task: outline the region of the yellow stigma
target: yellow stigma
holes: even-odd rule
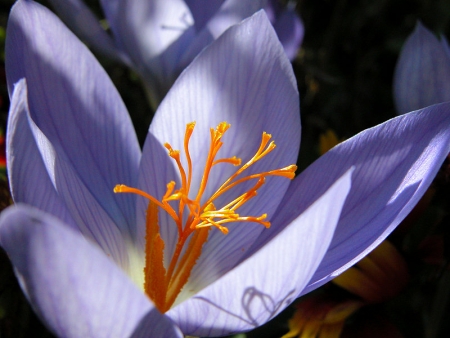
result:
[[[253,157],[238,169],[210,196],[205,201],[201,203],[208,182],[211,169],[215,166],[222,163],[241,166],[241,159],[235,157],[215,159],[223,144],[221,140],[223,136],[230,127],[228,123],[222,122],[215,128],[210,128],[210,135],[211,141],[199,188],[195,198],[190,198],[189,193],[191,188],[193,165],[189,150],[189,143],[195,126],[195,122],[187,124],[184,141],[184,152],[187,164],[186,170],[182,164],[179,150],[174,150],[168,142],[164,144],[170,157],[174,160],[180,173],[181,185],[177,190],[174,181],[168,182],[166,192],[160,200],[141,190],[123,185],[116,185],[114,193],[134,193],[149,199],[146,221],[146,252],[144,272],[145,277],[144,290],[162,313],[168,311],[187,282],[192,270],[201,254],[202,249],[208,238],[209,232],[214,226],[224,234],[230,232],[226,223],[237,222],[255,222],[269,228],[271,223],[266,220],[268,214],[263,214],[259,216],[242,216],[236,211],[245,203],[257,195],[257,191],[265,182],[266,176],[279,176],[293,179],[297,166],[291,165],[280,169],[244,176],[243,172],[275,149],[275,143],[271,140],[271,135],[263,132],[260,146]],[[178,239],[168,267],[165,267],[163,262],[164,242],[160,235],[158,220],[158,207],[165,211],[173,218],[178,230]],[[250,189],[227,204],[218,208],[214,203],[218,197],[240,184],[254,179],[255,183]],[[178,208],[173,208],[169,202],[178,201]]]

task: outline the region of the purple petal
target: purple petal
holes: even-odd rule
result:
[[[115,185],[121,183],[132,185],[136,182],[140,152],[134,129],[122,100],[107,75],[90,52],[59,20],[55,15],[37,3],[28,1],[18,1],[13,7],[8,24],[8,32],[6,42],[6,66],[9,89],[12,92],[12,85],[22,78],[26,78],[28,89],[28,100],[31,117],[54,148],[56,155],[75,171],[78,178],[124,233],[128,232],[134,235],[134,196],[116,196],[111,192]]]
[[[418,112],[407,114],[365,131],[339,145],[324,155],[297,178],[287,195],[297,192],[311,196],[320,195],[321,191],[350,167],[354,165],[355,169],[352,179],[352,188],[347,199],[331,245],[319,268],[303,293],[311,291],[344,271],[370,252],[406,217],[428,188],[450,150],[450,102],[429,107]]]
[[[11,101],[11,105],[9,113],[6,144],[7,144],[7,163],[10,186],[13,198],[15,202],[21,202],[33,205],[47,212],[56,216],[66,224],[74,229],[78,229],[78,227],[70,215],[65,204],[59,197],[49,177],[42,158],[33,135],[29,126],[28,119],[29,109],[28,111],[26,80],[21,80],[15,85]]]
[[[230,27],[239,23],[243,20],[247,18],[255,13],[259,10],[263,8],[267,1],[265,0],[259,1],[261,0],[226,0],[215,14],[211,17],[206,26],[209,32],[214,39],[216,39],[226,31]]]
[[[153,337],[176,338],[184,338],[183,334],[179,328],[175,326],[168,316],[162,316],[158,310],[154,308],[144,317],[142,319],[136,329],[132,334],[131,338],[146,338]]]
[[[129,64],[128,58],[117,49],[113,40],[100,25],[99,21],[87,6],[80,0],[49,0],[57,13],[68,26],[79,38],[83,40],[92,48],[102,54],[119,61]]]
[[[179,174],[175,169],[172,159],[168,156],[167,151],[157,139],[153,135],[149,133],[144,146],[142,158],[140,165],[138,188],[161,200],[167,189],[167,184],[171,181],[176,181],[177,188],[180,186]],[[172,255],[177,239],[176,225],[170,216],[165,212],[160,210],[159,215],[159,222],[161,235],[165,242],[165,252],[164,257],[167,261]],[[143,197],[138,197],[137,202],[137,220],[139,248],[143,251],[145,247],[146,225],[146,213],[149,201]]]
[[[102,249],[106,253],[124,269],[128,269],[129,263],[123,236],[115,224],[92,196],[84,185],[74,173],[72,168],[65,159],[57,155],[54,148],[42,132],[35,124],[29,114],[26,98],[26,80],[22,80],[15,86],[12,109],[10,113],[7,145],[8,161],[8,167],[11,172],[10,180],[15,202],[28,203],[58,217],[69,225],[97,243]]]
[[[194,19],[196,31],[200,31],[210,19],[219,9],[225,0],[208,0],[207,3],[203,0],[184,0],[189,7]]]
[[[401,114],[422,108],[436,103],[445,102],[450,100],[450,55],[444,43],[442,43],[429,31],[419,22],[418,22],[414,31],[406,41],[401,52],[396,68],[394,78],[394,97],[397,110]]]
[[[305,211],[295,219],[262,248],[214,283],[203,290],[199,294],[184,302],[167,313],[180,327],[185,334],[200,336],[216,336],[249,330],[266,322],[282,310],[296,298],[315,271],[327,249],[333,235],[341,210],[350,187],[352,169],[341,177]],[[286,221],[276,217],[281,222]]]
[[[158,96],[151,99],[159,102],[175,80],[178,74],[173,74],[181,56],[194,37],[193,19],[187,5],[181,0],[154,0],[150,1],[134,0],[115,1],[103,0],[101,2],[119,47],[129,55],[138,70],[144,78],[153,94]]]
[[[226,0],[222,5],[210,19],[204,27],[190,44],[188,49],[185,52],[178,67],[180,72],[189,65],[192,61],[204,48],[210,44],[221,35],[230,27],[239,23],[264,7],[268,0]]]
[[[199,186],[210,141],[209,129],[224,121],[231,123],[231,127],[223,139],[224,144],[218,157],[240,156],[244,164],[253,156],[260,144],[263,131],[271,133],[278,148],[248,170],[248,174],[276,169],[295,163],[298,152],[300,130],[298,94],[292,68],[265,14],[261,11],[239,25],[232,27],[199,55],[180,77],[161,104],[149,130],[161,144],[168,142],[176,149],[183,149],[186,124],[193,121],[198,122],[189,145],[194,168],[192,199]],[[225,236],[219,231],[213,230],[204,248],[203,253],[191,276],[191,281],[197,290],[212,282],[230,269],[263,229],[259,224],[238,224],[230,224],[230,233]],[[259,192],[258,196],[239,209],[241,215],[259,216],[264,213],[272,216],[290,182],[287,178],[271,178]],[[205,196],[210,196],[237,168],[227,164],[221,164],[212,170]],[[231,201],[256,182],[248,182],[218,199],[214,204],[219,208]],[[141,173],[146,173],[141,166]],[[153,156],[149,153],[143,156]]]
[[[302,43],[304,35],[304,28],[303,23],[300,18],[295,11],[295,9],[293,6],[289,6],[278,15],[272,23],[279,39],[289,59],[292,60],[296,57],[299,48]]]
[[[169,325],[167,318],[156,311],[148,299],[114,263],[103,253],[77,233],[71,230],[59,220],[34,208],[21,204],[9,208],[2,213],[0,220],[0,243],[11,259],[21,286],[37,313],[55,334],[62,337],[125,337],[130,335],[142,319],[150,310],[154,313],[145,320],[151,320],[157,332],[159,324]],[[151,327],[150,323],[146,323],[146,327]]]
[[[442,47],[445,51],[450,58],[450,47],[448,42],[446,38],[444,37],[446,36],[441,36],[441,41],[440,41],[442,45]]]

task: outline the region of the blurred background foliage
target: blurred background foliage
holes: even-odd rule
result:
[[[305,37],[302,47],[293,63],[301,98],[302,142],[298,166],[303,169],[320,155],[320,136],[331,129],[340,141],[396,116],[392,96],[392,79],[397,57],[406,38],[413,30],[418,19],[436,34],[450,36],[450,0],[297,0],[296,7],[305,24]],[[450,165],[450,161],[445,163],[429,191],[416,209],[390,238],[406,262],[410,275],[409,284],[397,295],[388,301],[364,306],[346,319],[341,337],[450,337],[449,304],[450,288],[449,253]],[[6,255],[1,251],[0,258],[0,337],[51,337],[33,313],[19,287]],[[153,115],[137,75],[121,65],[100,57],[100,61],[111,77],[127,106],[142,144]],[[14,0],[0,0],[0,127],[4,132],[9,105],[4,65],[4,42],[9,11]],[[264,326],[251,332],[234,336],[235,338],[280,337],[288,331],[288,320],[304,300],[298,300],[295,304]],[[319,296],[335,300],[359,299],[358,297],[330,283],[313,293],[308,299]],[[0,189],[0,208],[11,203],[3,165]],[[89,0],[89,4],[101,18],[102,14],[97,1]],[[0,149],[4,153],[4,140]]]

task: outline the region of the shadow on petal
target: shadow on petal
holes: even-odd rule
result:
[[[155,308],[153,308],[141,319],[133,333],[130,337],[133,338],[144,338],[149,337],[149,333],[150,331],[153,337],[176,338],[182,338],[184,337],[182,333],[168,317],[162,314]]]

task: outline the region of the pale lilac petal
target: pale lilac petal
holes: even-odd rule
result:
[[[446,37],[441,35],[441,41],[442,47],[445,51],[450,58],[450,47],[448,42],[446,38]]]
[[[224,145],[219,153],[220,157],[239,156],[245,163],[253,156],[259,146],[263,130],[271,133],[278,147],[265,158],[249,169],[247,174],[281,168],[296,162],[300,137],[299,105],[295,79],[289,62],[264,12],[261,11],[239,25],[233,27],[202,52],[180,77],[161,104],[149,130],[161,144],[168,142],[176,149],[183,149],[185,129],[188,122],[196,121],[197,124],[191,139],[190,148],[194,169],[192,199],[199,186],[210,141],[210,127],[214,127],[223,121],[231,122],[231,127],[223,139]],[[234,264],[264,228],[258,224],[230,224],[230,234],[225,236],[219,231],[213,230],[204,248],[203,253],[191,276],[192,285],[197,290],[209,284],[234,265]],[[241,215],[259,216],[264,213],[273,214],[289,183],[287,178],[268,178],[266,185],[261,189],[258,196],[239,209]],[[228,164],[221,164],[212,171],[205,195],[209,196],[237,169]],[[231,201],[249,188],[249,184],[236,187],[234,191],[217,200],[216,207],[220,207]]]
[[[143,150],[142,161],[141,159],[138,183],[138,188],[153,196],[159,200],[161,200],[167,189],[167,184],[171,181],[175,181],[178,187],[180,186],[179,175],[174,166],[173,161],[168,155],[167,149],[151,134],[148,134]],[[168,214],[160,209],[159,216],[159,222],[161,235],[165,242],[165,253],[164,257],[167,261],[171,257],[176,244],[177,236],[176,225]],[[137,226],[138,234],[137,236],[140,250],[144,250],[145,246],[145,236],[146,213],[149,201],[142,197],[138,197],[137,202]]]
[[[277,16],[278,16],[282,13],[282,9],[283,7],[280,2],[279,0],[268,0],[266,5],[265,8],[264,8],[269,19],[272,23],[276,21]]]
[[[450,102],[429,107],[423,110],[398,117],[374,128],[365,131],[339,145],[324,155],[297,178],[287,194],[304,194],[312,198],[321,194],[322,190],[351,166],[356,167],[352,179],[352,187],[342,212],[332,243],[319,268],[303,293],[308,292],[336,276],[365,256],[372,250],[406,217],[428,188],[450,150]],[[319,187],[314,182],[322,182]]]
[[[401,52],[396,68],[394,78],[394,98],[398,113],[402,114],[438,103],[450,101],[450,56],[444,42],[440,42],[434,34],[426,29],[419,21],[414,31],[406,41]]]
[[[185,334],[200,336],[216,336],[249,330],[266,322],[282,310],[296,298],[314,273],[329,245],[343,205],[351,184],[351,169],[339,179],[303,213],[290,220],[290,225],[282,224],[283,230],[262,248],[214,283],[203,290],[198,294],[174,308],[167,313],[180,327]],[[275,222],[280,219],[277,215]]]
[[[232,26],[239,23],[255,13],[266,5],[267,0],[226,0],[215,14],[211,17],[206,26],[212,37],[216,39]]]
[[[124,62],[129,64],[127,57],[117,49],[113,40],[100,25],[99,21],[87,6],[80,0],[48,0],[61,18],[76,35],[87,43],[93,49],[115,60]]]
[[[28,123],[28,115],[27,90],[25,80],[21,80],[15,85],[11,101],[8,121],[6,142],[7,146],[7,165],[10,187],[13,199],[16,203],[21,202],[33,205],[59,218],[66,224],[74,229],[78,229],[78,227],[70,215],[65,204],[59,197],[49,177],[42,158]]]
[[[64,204],[75,222],[78,228],[85,236],[98,244],[106,254],[110,256],[115,262],[123,268],[127,270],[129,263],[126,248],[126,241],[131,242],[132,240],[127,233],[122,233],[117,225],[109,216],[90,191],[81,180],[65,157],[58,155],[55,149],[29,117],[28,122],[36,140],[37,145],[43,159],[49,176],[57,190],[58,196]]]
[[[153,94],[157,96],[153,100],[160,101],[175,80],[178,74],[174,75],[174,70],[180,58],[194,37],[193,19],[188,7],[183,0],[154,0],[150,1],[134,0],[115,1],[101,0],[102,4],[118,45],[131,58],[137,69],[144,78]]]
[[[72,167],[64,156],[58,156],[53,146],[35,124],[30,116],[26,102],[26,89],[25,80],[21,80],[16,87],[13,99],[14,104],[10,113],[9,126],[13,128],[8,131],[8,146],[7,150],[8,158],[13,162],[7,166],[13,171],[10,179],[15,202],[29,203],[58,217],[72,227],[76,229],[98,244],[102,249],[106,253],[124,269],[128,268],[129,263],[123,236],[116,225],[93,197],[74,172]],[[22,96],[18,111],[15,104],[16,96]],[[36,192],[34,197],[29,195],[39,188],[43,188],[43,192]],[[49,195],[47,200],[43,200],[45,195]],[[37,163],[29,162],[35,159]],[[30,154],[30,158],[23,157]],[[35,174],[42,175],[36,178]],[[29,142],[24,145],[24,140]],[[21,153],[24,148],[28,149]]]
[[[102,252],[78,234],[70,229],[59,220],[34,208],[21,204],[9,208],[2,213],[0,220],[0,243],[11,259],[21,286],[34,309],[53,332],[59,337],[125,337],[131,334],[143,316],[154,309],[150,301],[114,263]],[[155,327],[164,320],[164,316],[155,314],[150,317]]]
[[[302,43],[304,35],[304,26],[302,21],[295,11],[295,7],[288,7],[280,13],[272,23],[279,39],[289,59],[292,60],[296,57],[299,48]]]
[[[129,231],[133,236],[135,205],[133,196],[116,196],[111,192],[115,185],[121,183],[132,185],[136,182],[140,152],[136,136],[127,111],[119,95],[107,75],[90,52],[59,20],[53,13],[35,2],[18,1],[12,9],[8,24],[8,32],[6,42],[6,64],[8,84],[11,93],[13,84],[22,78],[26,78],[28,89],[28,100],[31,117],[38,127],[53,146],[60,159],[64,159],[77,175],[92,195],[124,233]]]
[[[189,65],[192,61],[204,48],[210,44],[221,35],[230,27],[239,23],[261,9],[266,5],[267,0],[226,0],[206,24],[202,30],[197,35],[194,40],[190,43],[189,47],[185,52],[180,62],[179,67],[180,72]]]
[[[155,308],[154,308],[143,318],[131,336],[131,338],[149,338],[153,337],[174,338],[184,338],[184,336],[180,329],[174,325],[174,324],[168,316],[162,316],[160,312]]]
[[[225,0],[185,0],[186,4],[188,5],[194,19],[196,31],[200,31],[210,19],[219,9]]]

